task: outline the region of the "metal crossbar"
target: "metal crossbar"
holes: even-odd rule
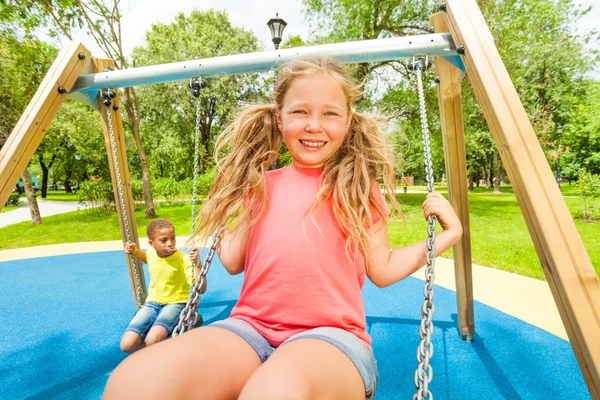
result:
[[[98,91],[103,88],[117,88],[161,83],[189,79],[196,76],[209,77],[270,71],[292,59],[313,56],[326,56],[343,63],[378,62],[401,59],[418,55],[441,56],[450,59],[458,58],[455,45],[449,32],[423,35],[319,45],[242,54],[179,62],[92,74],[84,74],[79,76],[70,93],[84,92],[90,99],[94,99]]]

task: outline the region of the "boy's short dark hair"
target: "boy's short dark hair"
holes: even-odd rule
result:
[[[148,239],[153,240],[155,235],[157,231],[166,228],[173,228],[174,230],[174,226],[172,222],[168,220],[163,218],[158,218],[160,219],[153,220],[147,227],[146,231]]]

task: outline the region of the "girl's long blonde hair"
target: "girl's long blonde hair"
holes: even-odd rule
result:
[[[218,138],[215,147],[215,158],[216,164],[215,179],[206,202],[199,214],[198,226],[194,235],[208,236],[225,224],[233,231],[238,227],[237,221],[250,217],[254,205],[261,204],[253,222],[260,218],[267,205],[266,170],[277,159],[282,142],[282,134],[278,128],[276,113],[283,105],[286,92],[295,78],[309,75],[326,74],[337,80],[346,96],[348,111],[361,94],[361,86],[353,81],[341,65],[327,58],[307,58],[290,62],[280,68],[274,93],[274,104],[246,107]],[[353,112],[348,131],[339,150],[325,162],[320,180],[320,190],[307,213],[308,215],[331,197],[334,214],[347,237],[346,251],[359,250],[369,261],[368,235],[374,219],[373,210],[386,222],[389,217],[372,193],[373,186],[379,177],[383,178],[386,196],[392,207],[402,215],[395,197],[394,167],[385,137],[377,120],[362,113]]]

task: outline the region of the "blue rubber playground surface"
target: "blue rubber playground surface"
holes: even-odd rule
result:
[[[99,399],[110,373],[126,355],[119,350],[120,337],[135,311],[123,251],[111,251],[0,262],[0,399]],[[456,301],[454,292],[436,286],[433,342],[436,350],[432,361],[434,377],[431,389],[435,399],[590,399],[569,342],[483,304],[475,302],[476,334],[474,342],[465,342],[460,339],[456,325]],[[415,369],[423,281],[410,277],[391,288],[379,289],[367,282],[364,289],[368,329],[373,338],[373,347],[380,371],[380,381],[376,399],[410,399],[414,392],[413,378]],[[216,261],[209,273],[209,290],[203,297],[200,309],[206,323],[227,317],[238,296],[242,280],[241,276],[230,277]]]

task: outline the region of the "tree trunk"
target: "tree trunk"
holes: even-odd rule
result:
[[[500,193],[500,186],[501,182],[503,182],[504,175],[502,160],[500,156],[496,153],[495,155],[496,161],[496,175],[494,183],[494,193]]]
[[[22,175],[22,179],[24,187],[30,210],[33,225],[37,225],[42,223],[41,217],[38,205],[30,175],[27,169],[25,169]]]
[[[488,189],[491,187],[492,177],[493,157],[493,155],[488,155],[488,163],[486,169],[486,183],[485,188]]]
[[[53,164],[57,156],[53,155],[51,160],[49,164],[46,166],[43,159],[43,155],[39,154],[39,162],[42,169],[42,178],[41,193],[41,197],[45,199],[47,196],[47,190],[48,182],[49,170]]]
[[[67,193],[71,193],[72,191],[70,180],[72,175],[72,171],[66,171],[66,175],[64,183],[65,191]]]
[[[153,202],[151,179],[147,158],[143,149],[140,134],[139,100],[133,88],[125,88],[125,93],[126,99],[125,108],[132,123],[132,132],[140,160],[142,171],[143,194],[146,210],[146,218],[155,218],[156,216],[155,210]]]
[[[475,177],[474,174],[471,174],[468,186],[468,190],[472,191],[474,188],[474,181]]]

